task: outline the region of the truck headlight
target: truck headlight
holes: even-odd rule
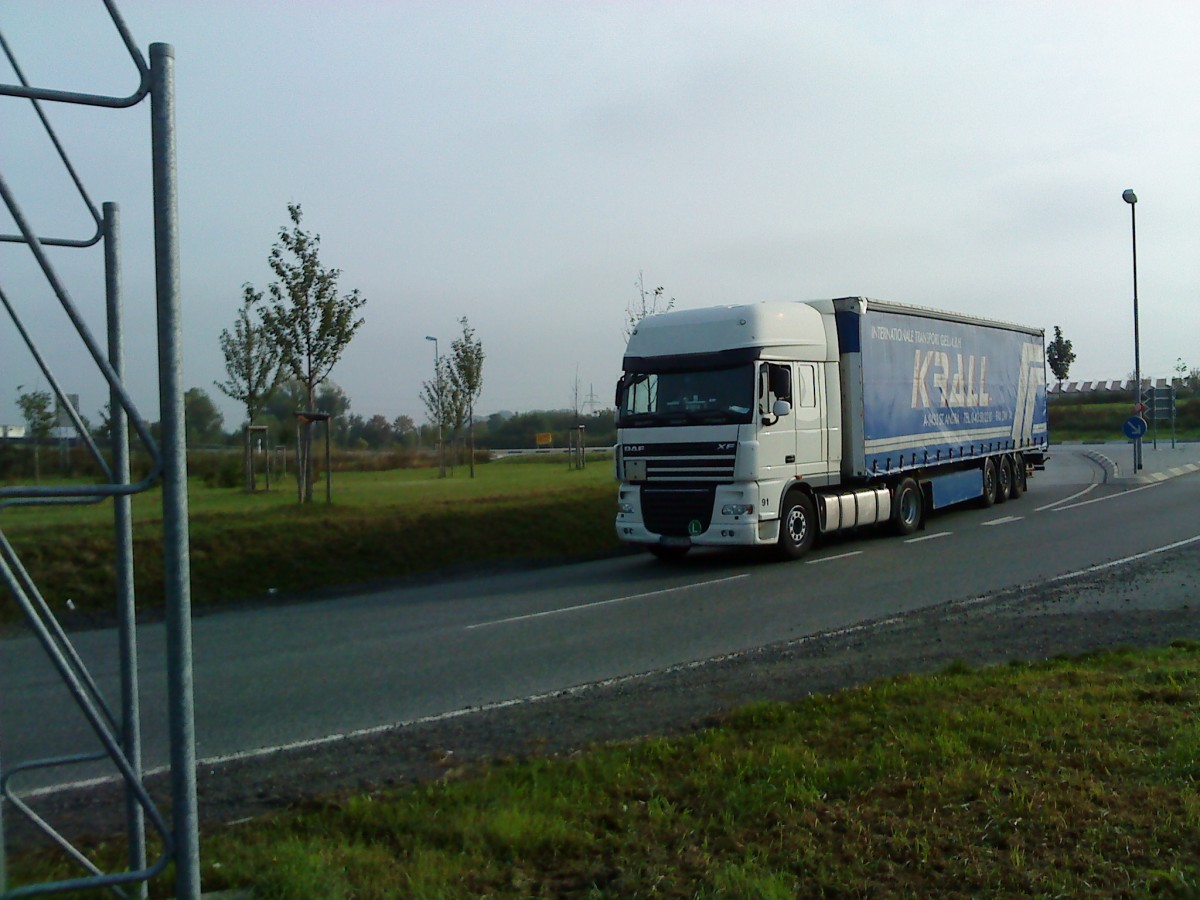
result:
[[[744,504],[734,503],[724,505],[721,511],[723,516],[732,516],[749,515],[753,513],[755,508],[752,504]]]

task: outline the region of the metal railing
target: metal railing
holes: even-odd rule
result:
[[[125,897],[127,885],[144,897],[146,882],[175,862],[175,895],[180,898],[199,898],[200,889],[193,708],[187,502],[184,438],[174,108],[174,52],[168,44],[152,44],[147,64],[112,0],[102,1],[128,53],[139,80],[135,92],[121,97],[47,89],[30,85],[2,32],[0,46],[19,84],[0,84],[0,95],[30,102],[96,226],[95,234],[79,238],[37,235],[0,171],[0,196],[20,233],[0,236],[0,241],[26,245],[109,390],[113,441],[111,465],[100,450],[0,285],[0,303],[104,476],[102,484],[0,486],[0,506],[96,503],[113,498],[114,514],[117,628],[121,694],[120,715],[115,714],[9,541],[0,530],[0,577],[97,739],[99,749],[6,765],[0,732],[0,897],[4,900],[91,888],[108,888]],[[151,106],[151,163],[154,215],[159,403],[162,443],[157,444],[124,385],[119,208],[112,202],[97,210],[44,112],[42,103],[68,103],[111,108],[132,107],[149,97]],[[163,489],[163,558],[172,810],[170,827],[149,796],[142,780],[130,496],[161,482]],[[128,869],[106,874],[20,796],[15,785],[25,773],[108,759],[125,784]],[[77,878],[10,888],[7,883],[3,811],[5,802],[75,861],[86,873]],[[101,349],[44,251],[47,246],[85,249],[103,243],[108,345]],[[133,430],[153,462],[148,476],[137,482],[130,481],[129,428]],[[154,864],[146,864],[145,821],[160,834],[164,850]]]

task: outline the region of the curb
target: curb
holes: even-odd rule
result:
[[[1195,472],[1200,470],[1200,463],[1191,463],[1171,468],[1161,472],[1143,474],[1115,479],[1120,483],[1131,483],[1144,484],[1157,483]]]
[[[1118,464],[1105,455],[1096,450],[1086,450],[1085,455],[1090,459],[1100,465],[1104,472],[1104,482],[1109,483],[1117,481],[1120,477],[1120,469]]]
[[[1087,450],[1084,454],[1105,469],[1105,483],[1128,484],[1145,484],[1158,483],[1174,478],[1200,471],[1200,462],[1186,464],[1157,472],[1134,475],[1122,476],[1119,464],[1097,450]]]

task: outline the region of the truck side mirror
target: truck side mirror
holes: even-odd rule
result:
[[[773,404],[772,412],[776,419],[789,415],[791,411],[791,405],[788,400],[778,399]]]

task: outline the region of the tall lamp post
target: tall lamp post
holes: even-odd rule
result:
[[[1142,383],[1140,365],[1140,351],[1137,272],[1136,215],[1137,196],[1132,189],[1126,189],[1121,197],[1130,205],[1131,217],[1133,285],[1134,339],[1135,351],[1134,390],[1135,408],[1141,413],[1142,401]],[[1142,441],[1140,436],[1134,439],[1134,472],[1142,470]]]
[[[433,336],[426,336],[425,340],[434,342],[435,348],[435,379],[434,383],[437,396],[437,417],[438,439],[439,469],[439,478],[445,478],[445,458],[442,429],[443,411],[442,385],[438,344],[438,339]]]

